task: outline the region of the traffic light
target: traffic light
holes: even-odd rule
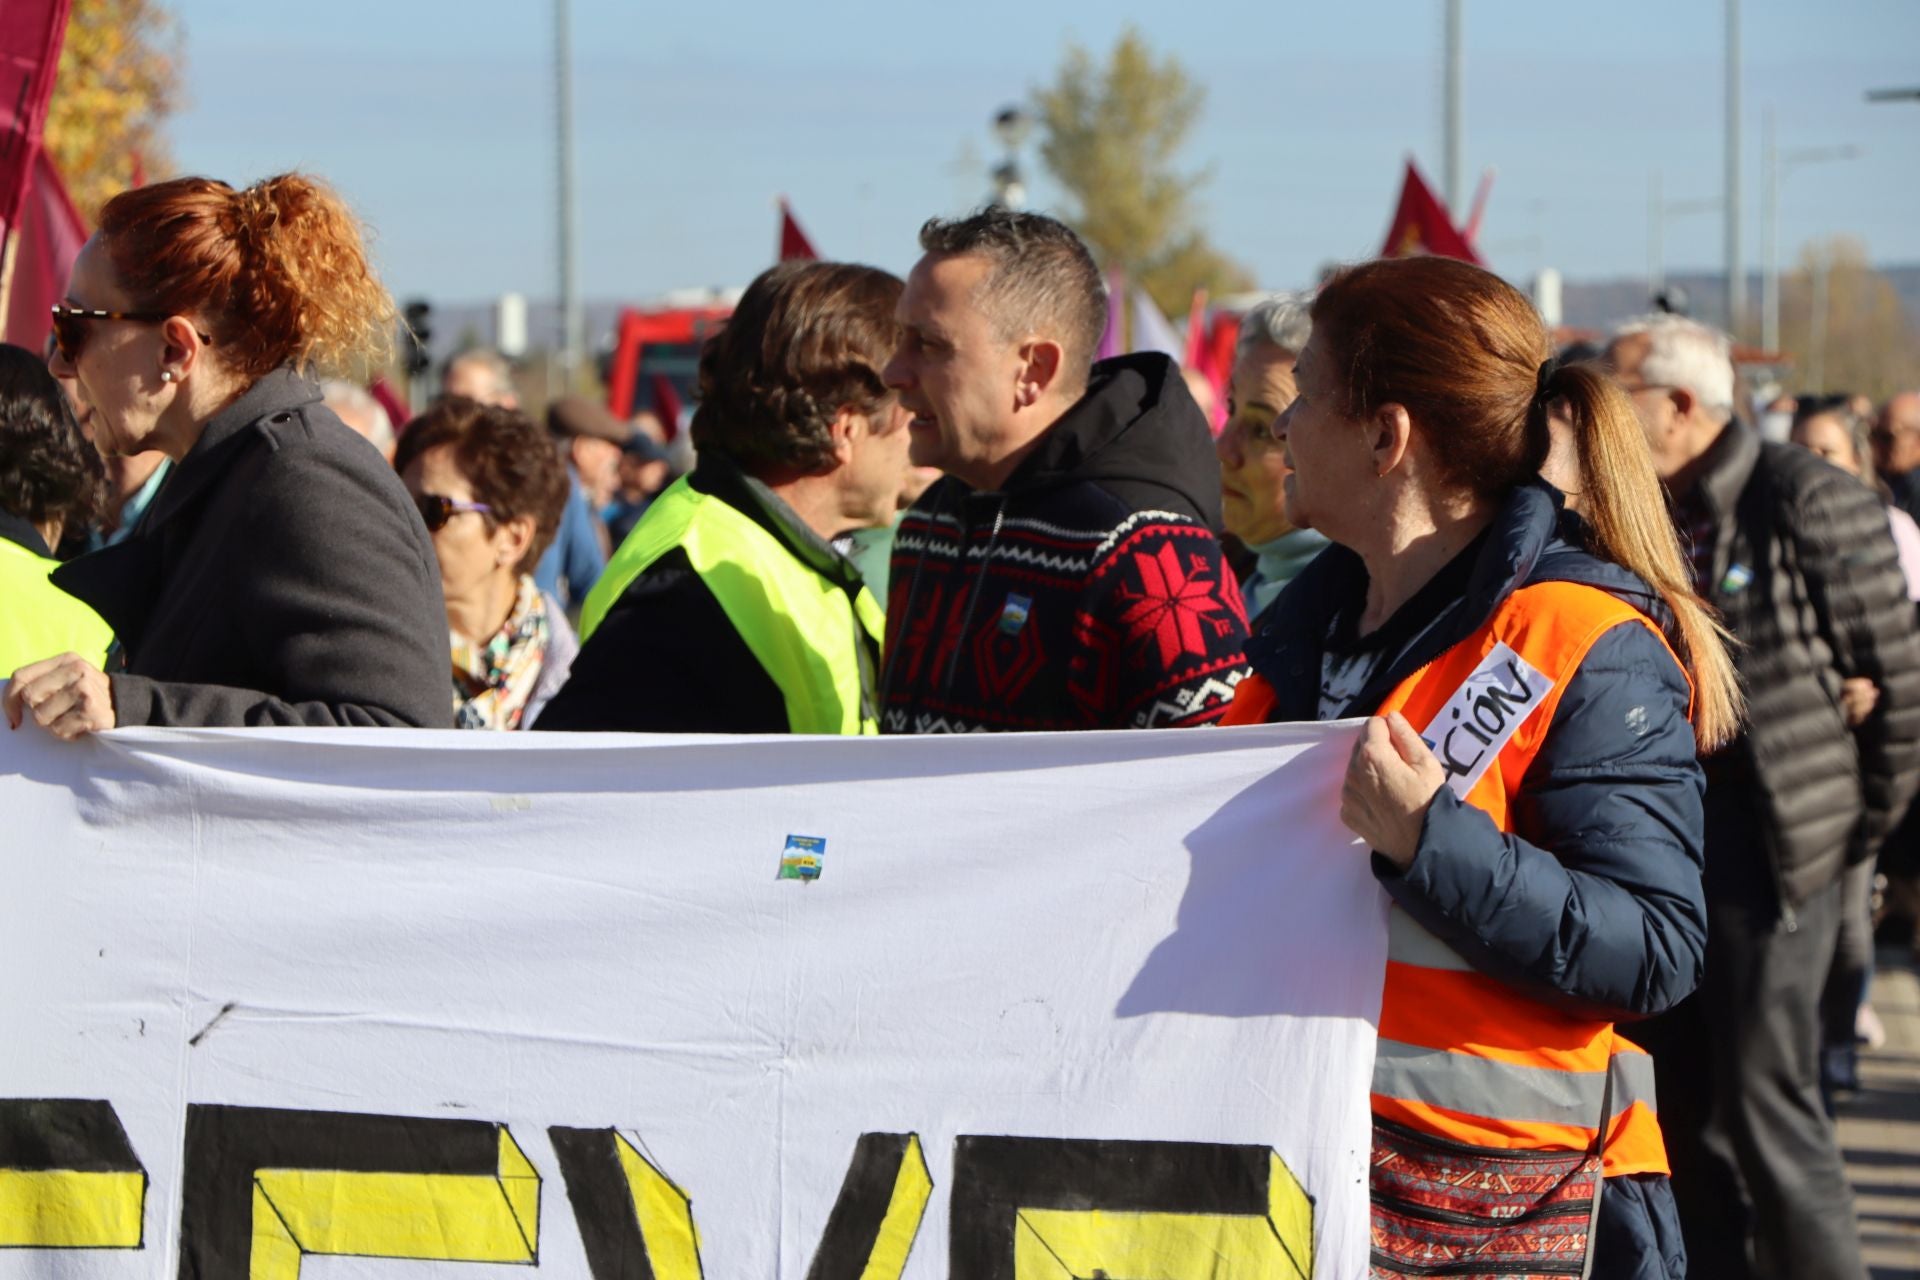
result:
[[[431,362],[427,349],[431,337],[432,308],[426,300],[414,299],[404,306],[401,342],[406,372],[412,376],[418,376],[430,370]]]

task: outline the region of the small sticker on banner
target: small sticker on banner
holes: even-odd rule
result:
[[[1010,592],[1004,604],[998,623],[998,629],[1003,635],[1017,635],[1024,627],[1029,619],[1033,603],[1031,597]]]
[[[778,878],[812,881],[820,877],[824,862],[826,840],[821,837],[794,835],[787,836],[780,863]]]

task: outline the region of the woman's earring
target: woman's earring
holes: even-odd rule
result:
[[[162,382],[170,383],[174,380],[175,374],[170,370],[162,370],[161,375]]]

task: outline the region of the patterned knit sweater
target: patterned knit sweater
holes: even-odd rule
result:
[[[1219,521],[1219,471],[1206,425],[1171,360],[1147,353],[1098,364],[1087,395],[1062,417],[999,492],[975,491],[949,476],[930,488],[898,526],[892,566],[882,725],[889,733],[1145,728],[1207,724],[1219,719],[1245,671],[1246,616],[1240,594],[1213,532]]]

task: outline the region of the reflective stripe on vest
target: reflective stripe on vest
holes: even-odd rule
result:
[[[1607,1176],[1668,1169],[1654,1107],[1651,1059],[1618,1035],[1610,1023],[1565,1012],[1481,972],[1395,905],[1389,917],[1389,948],[1373,1094],[1375,1114],[1441,1137],[1486,1146],[1542,1150],[1583,1150],[1593,1145],[1610,1072],[1613,1090],[1604,1155]],[[1616,626],[1632,622],[1660,632],[1637,610],[1599,589],[1572,583],[1542,583],[1520,589],[1507,599],[1484,628],[1403,682],[1378,711],[1402,710],[1448,768],[1450,787],[1509,832],[1512,800],[1550,730],[1560,697],[1595,640]]]
[[[682,476],[651,504],[589,593],[582,610],[581,640],[589,639],[614,603],[641,574],[669,550],[679,547],[747,646],[782,693],[792,733],[877,734],[874,661],[884,630],[884,616],[864,586],[855,597],[796,558],[771,532],[724,500],[699,492]]]

